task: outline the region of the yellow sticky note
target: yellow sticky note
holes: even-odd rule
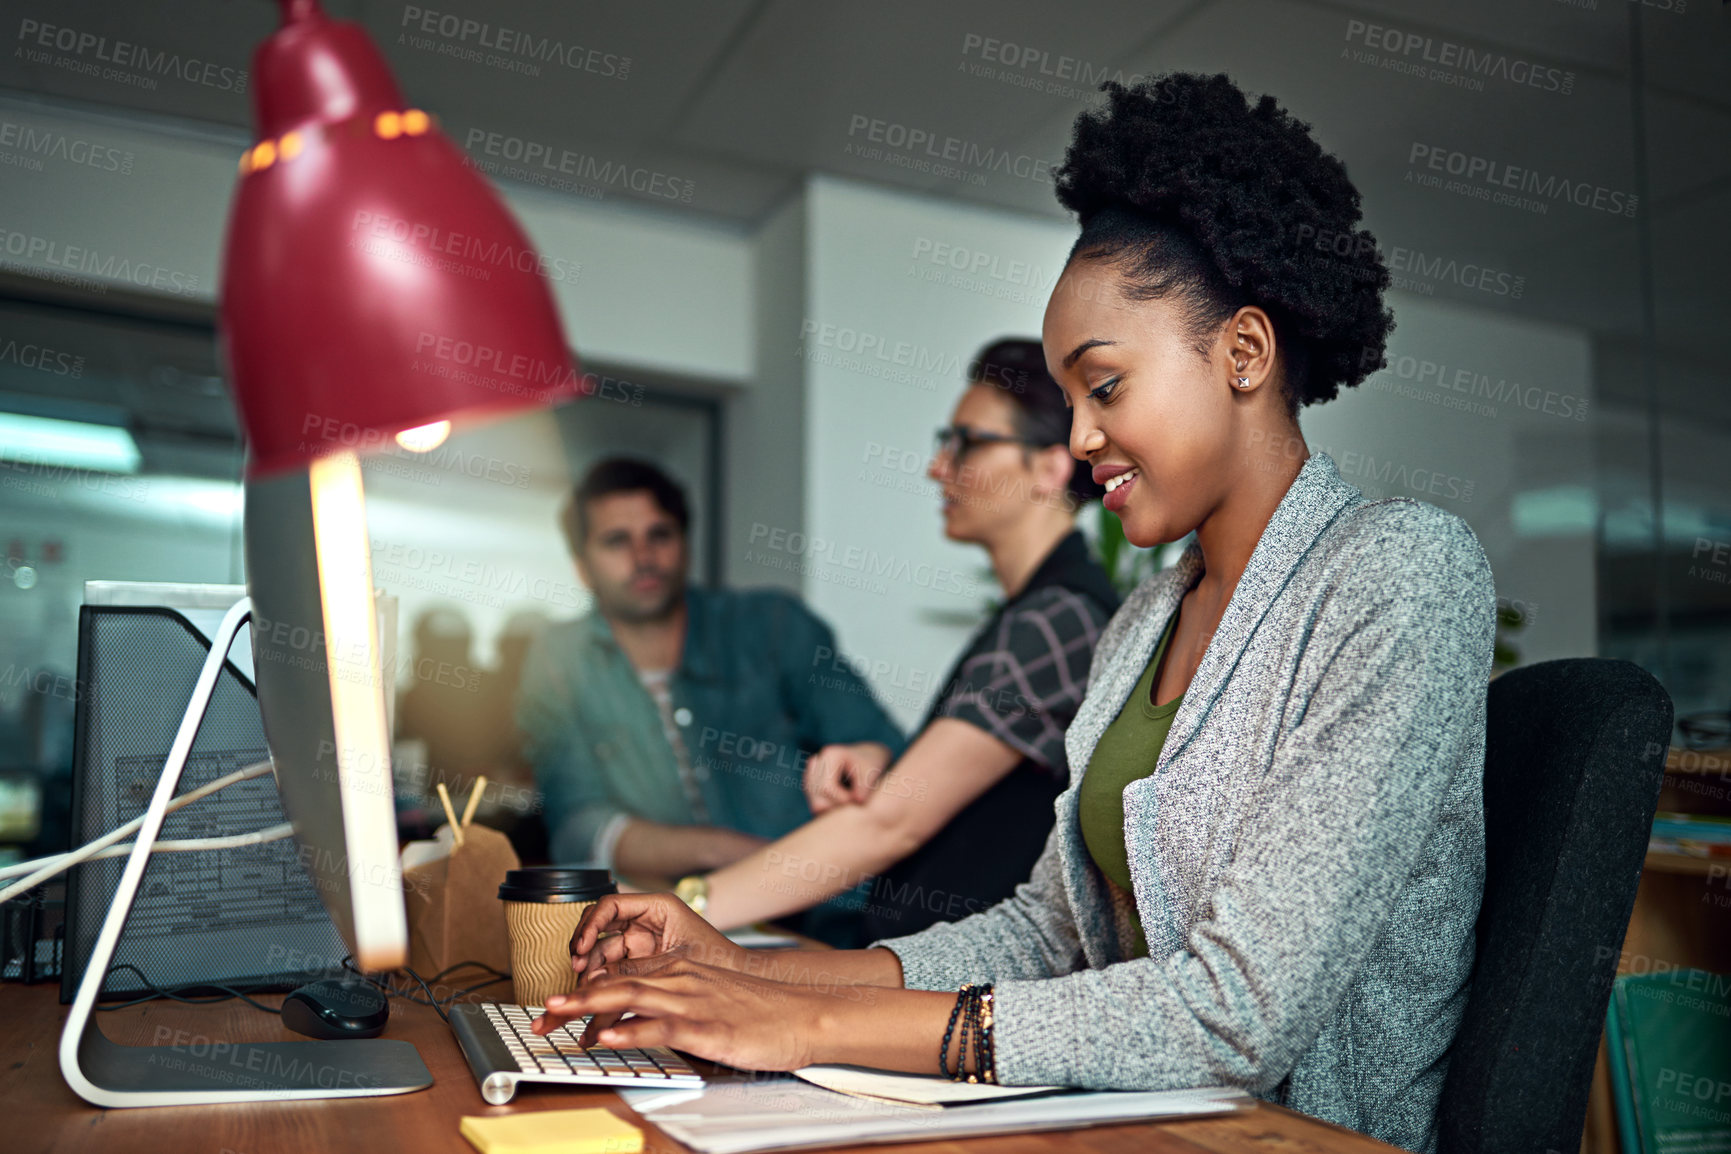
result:
[[[644,1147],[642,1131],[603,1109],[591,1108],[531,1112],[489,1117],[465,1116],[460,1121],[460,1133],[483,1154],[638,1154]]]

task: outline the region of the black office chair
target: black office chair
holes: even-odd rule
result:
[[[1465,1016],[1453,1046],[1439,1113],[1439,1154],[1571,1154],[1579,1148],[1598,1041],[1645,854],[1672,727],[1673,704],[1655,678],[1627,661],[1568,658],[1511,670],[1489,687],[1485,778],[1486,879],[1477,930],[1476,959]]]

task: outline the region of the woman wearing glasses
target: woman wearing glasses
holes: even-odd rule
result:
[[[804,782],[815,820],[735,863],[705,876],[682,879],[677,891],[722,929],[791,914],[857,887],[864,891],[862,941],[909,933],[990,908],[1026,879],[1051,830],[1054,801],[1070,780],[1062,736],[1083,697],[1094,648],[1119,599],[1074,525],[1077,505],[1101,492],[1068,450],[1071,418],[1036,340],[1002,340],[980,351],[948,427],[940,430],[928,475],[941,486],[945,535],[986,550],[1005,598],[949,671],[910,747],[888,771],[844,745],[821,749],[807,764]]]
[[[540,1029],[585,1012],[601,1045],[668,1045],[740,1066],[778,1070],[827,1061],[1030,1085],[1152,1090],[1226,1084],[1420,1153],[1439,1147],[1437,1108],[1467,995],[1484,874],[1485,708],[1496,612],[1492,575],[1475,535],[1460,518],[1412,497],[1371,500],[1303,440],[1296,414],[1380,368],[1393,318],[1381,301],[1391,280],[1343,165],[1269,95],[1253,103],[1225,76],[1171,74],[1129,89],[1109,83],[1107,107],[1081,115],[1056,187],[1083,230],[1048,303],[1042,336],[1048,363],[1073,409],[1071,451],[1088,461],[1132,544],[1193,539],[1175,567],[1150,577],[1127,599],[1101,639],[1086,698],[1065,735],[1073,782],[1058,800],[1052,836],[1026,883],[991,910],[858,950],[775,957],[773,974],[668,895],[606,897],[587,913],[573,942],[580,992],[550,1001]]]

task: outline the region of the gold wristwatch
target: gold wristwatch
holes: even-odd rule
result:
[[[692,908],[700,916],[706,916],[709,886],[706,875],[690,875],[678,880],[674,890],[675,896]]]

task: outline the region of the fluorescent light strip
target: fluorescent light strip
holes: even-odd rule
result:
[[[131,434],[122,427],[0,412],[0,458],[35,465],[55,466],[125,474],[138,473],[142,457]]]

